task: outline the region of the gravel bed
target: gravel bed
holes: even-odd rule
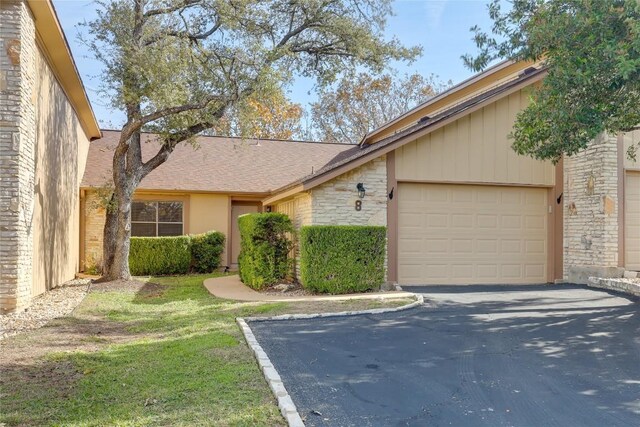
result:
[[[260,293],[268,295],[285,296],[293,296],[297,297],[304,296],[309,296],[314,295],[313,293],[308,291],[302,287],[299,283],[284,283],[279,285],[275,285],[260,291]]]
[[[149,283],[133,279],[131,280],[117,280],[106,282],[94,282],[91,287],[90,292],[130,292],[135,293],[140,292],[144,288],[155,284],[149,284]]]
[[[66,282],[62,285],[34,298],[31,305],[27,309],[7,314],[0,315],[0,340],[13,335],[26,331],[39,328],[43,326],[53,319],[69,315],[80,303],[86,295],[90,284],[90,279],[77,279]]]

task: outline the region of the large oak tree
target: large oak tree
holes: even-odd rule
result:
[[[107,208],[103,252],[103,280],[126,279],[130,278],[129,265],[131,202],[135,190],[143,178],[166,161],[178,144],[193,143],[195,136],[216,126],[232,108],[252,97],[257,98],[290,81],[296,75],[316,77],[320,85],[331,82],[339,72],[363,66],[379,70],[390,60],[411,59],[421,52],[419,48],[405,48],[395,39],[385,40],[382,35],[386,18],[391,12],[391,0],[116,0],[99,2],[98,18],[86,24],[85,39],[96,58],[103,63],[102,92],[113,108],[124,110],[126,117],[113,157],[113,194]],[[140,134],[143,129],[156,133],[157,152],[149,159],[142,159]]]
[[[480,52],[476,55],[465,55],[463,60],[472,70],[481,70],[494,60],[500,58],[539,61],[547,68],[548,74],[541,86],[533,91],[531,104],[518,115],[512,135],[514,151],[537,158],[557,160],[563,155],[572,155],[583,149],[601,132],[619,133],[635,128],[640,122],[640,0],[512,0],[505,9],[501,0],[493,0],[488,10],[494,23],[489,33],[477,27],[472,28]],[[635,147],[628,153],[633,156]]]

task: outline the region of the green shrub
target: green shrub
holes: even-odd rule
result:
[[[290,219],[286,215],[278,213],[263,213],[259,214],[248,214],[239,217],[238,222],[241,238],[241,249],[238,259],[240,277],[243,283],[258,290],[275,283],[287,277],[290,273],[292,263],[288,255],[293,246],[288,234],[293,233],[293,227]]]
[[[132,275],[154,275],[185,274],[189,272],[191,262],[190,241],[190,236],[173,236],[171,237],[131,237],[131,244],[129,257],[130,271]]]
[[[224,249],[225,235],[219,232],[211,231],[209,232],[190,236],[191,240],[192,271],[200,273],[207,273],[215,271],[220,265],[220,257]]]
[[[384,281],[385,273],[384,268],[386,241],[386,228],[381,226],[307,226],[301,228],[299,241],[300,247],[300,265],[301,281],[304,288],[314,292],[337,294],[360,292],[378,289]]]

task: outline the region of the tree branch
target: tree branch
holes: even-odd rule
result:
[[[149,46],[167,37],[171,37],[182,38],[195,42],[199,40],[203,40],[207,38],[217,31],[221,26],[221,22],[218,22],[210,29],[201,33],[194,34],[189,32],[185,30],[181,31],[172,31],[164,33],[158,34],[152,37],[145,42],[145,46]]]
[[[188,111],[199,110],[206,108],[210,103],[220,98],[216,96],[211,96],[206,98],[204,102],[193,104],[187,104],[179,106],[170,107],[142,116],[139,120],[141,126],[150,122],[166,117],[170,115],[176,114]]]
[[[183,0],[183,2],[177,5],[165,8],[153,9],[148,11],[144,13],[144,17],[147,18],[153,16],[172,13],[182,9],[185,9],[202,3],[202,0]]]
[[[178,144],[210,128],[215,124],[213,120],[198,123],[180,131],[174,133],[167,137],[159,150],[152,158],[143,164],[141,170],[142,172],[141,179],[148,175],[152,171],[165,162]]]

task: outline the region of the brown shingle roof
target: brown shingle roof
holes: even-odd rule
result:
[[[199,137],[197,149],[187,144],[180,144],[165,163],[152,172],[140,183],[139,190],[171,190],[240,193],[267,193],[310,174],[341,157],[342,153],[357,147],[352,145],[270,140],[258,140],[218,137]],[[104,130],[102,139],[91,142],[85,171],[81,186],[85,188],[100,187],[110,181],[113,152],[119,137],[119,131]],[[143,160],[147,160],[156,152],[158,147],[151,134],[143,134],[142,154]]]

